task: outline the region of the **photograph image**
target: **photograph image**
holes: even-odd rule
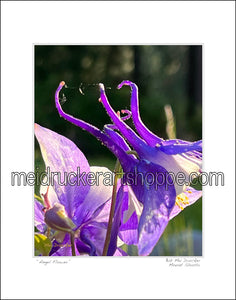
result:
[[[202,45],[34,45],[35,119],[34,131],[35,135],[35,170],[37,177],[35,188],[35,211],[34,220],[35,242],[35,256],[193,256],[202,256],[202,190],[199,178],[202,168]]]

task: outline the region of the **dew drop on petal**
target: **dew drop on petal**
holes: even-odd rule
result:
[[[148,221],[145,225],[144,227],[144,231],[145,231],[150,234],[154,232],[155,228],[155,226],[152,222]]]
[[[165,204],[163,202],[160,206],[159,210],[162,215],[167,216],[168,214],[168,210]]]
[[[171,201],[169,195],[165,195],[164,197],[165,203],[168,208],[171,207]]]
[[[158,218],[158,216],[156,215],[152,215],[150,219],[148,220],[144,226],[144,231],[150,234],[154,233],[160,225]]]

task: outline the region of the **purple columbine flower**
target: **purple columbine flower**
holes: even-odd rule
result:
[[[54,234],[53,247],[49,255],[58,256],[68,256],[72,255],[72,250],[71,243],[74,242],[76,255],[86,254],[94,256],[97,255],[102,255],[106,233],[109,214],[112,191],[112,184],[103,185],[104,174],[111,175],[111,171],[104,167],[90,167],[87,160],[84,155],[74,143],[65,137],[56,133],[35,123],[35,134],[40,146],[41,151],[45,164],[51,175],[55,172],[56,176],[54,176],[44,179],[40,189],[44,199],[44,206],[35,198],[35,225],[41,233],[46,233],[49,226]],[[127,255],[120,249],[114,249],[112,255]],[[54,182],[53,186],[47,181],[53,178]],[[74,241],[69,238],[73,233]],[[95,182],[90,180],[95,176]]]
[[[201,193],[185,186],[191,178],[191,173],[199,174],[201,171],[202,153],[202,141],[190,142],[175,139],[166,141],[158,137],[145,127],[140,118],[138,106],[138,89],[136,85],[129,81],[124,81],[117,87],[120,88],[124,85],[128,85],[132,87],[131,104],[131,111],[134,124],[139,135],[132,130],[117,113],[113,110],[108,101],[103,84],[99,84],[100,90],[100,100],[114,124],[106,125],[102,131],[90,124],[65,113],[62,109],[59,100],[59,93],[65,84],[65,82],[61,82],[56,92],[55,97],[56,107],[60,115],[70,122],[86,130],[92,134],[106,146],[119,160],[124,172],[124,182],[131,187],[135,197],[140,201],[143,207],[140,217],[134,210],[132,216],[129,207],[127,210],[131,216],[124,219],[124,208],[128,201],[123,201],[120,211],[121,225],[120,223],[119,234],[126,243],[136,243],[138,246],[139,255],[148,255],[158,241],[165,229],[170,219],[177,214],[187,205],[199,198]],[[185,177],[185,185],[180,185],[175,182],[173,176],[181,172]],[[123,198],[127,192],[123,189]]]

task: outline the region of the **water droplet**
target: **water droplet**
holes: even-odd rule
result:
[[[168,208],[172,206],[171,200],[169,196],[170,195],[165,195],[164,197],[165,203]]]

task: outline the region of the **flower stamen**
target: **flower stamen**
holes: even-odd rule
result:
[[[176,198],[176,200],[175,204],[182,210],[185,208],[181,205],[189,205],[189,198],[183,193],[179,194]]]

